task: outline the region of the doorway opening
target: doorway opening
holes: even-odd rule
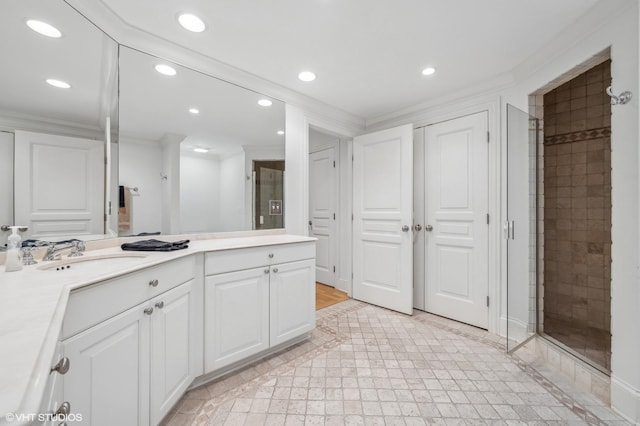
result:
[[[253,160],[254,189],[254,212],[253,217],[254,229],[272,229],[284,227],[284,184],[285,160]]]
[[[611,105],[604,91],[611,83],[610,60],[606,60],[543,95],[544,122],[543,159],[543,194],[538,195],[543,204],[543,227],[539,230],[544,249],[542,279],[539,283],[543,299],[543,309],[539,318],[539,330],[546,336],[575,352],[578,356],[606,370],[610,370],[611,350],[610,303],[611,293]]]

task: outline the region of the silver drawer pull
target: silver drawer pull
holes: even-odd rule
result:
[[[58,362],[50,371],[51,372],[55,371],[62,375],[66,374],[69,370],[70,366],[70,360],[66,357],[62,357]]]
[[[270,270],[269,272],[269,269],[265,269],[264,272],[264,274],[269,274]]]
[[[162,301],[158,302],[155,305],[156,308],[161,309],[164,307],[164,302]]]
[[[58,415],[69,415],[71,412],[70,403],[65,401],[60,406],[56,411],[55,414]]]
[[[151,315],[152,314],[154,309],[152,308],[154,307],[148,307],[150,308],[146,308],[143,312],[147,315]]]
[[[278,272],[278,268],[273,268],[273,272],[276,273]]]
[[[156,279],[152,279],[154,280],[149,281],[149,286],[153,287],[157,287],[159,283],[160,282]]]
[[[269,253],[268,256],[270,259],[274,258],[274,253]]]

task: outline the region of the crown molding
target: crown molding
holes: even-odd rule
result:
[[[95,126],[83,123],[41,117],[4,110],[0,110],[0,130],[12,132],[16,130],[55,134],[64,136],[79,137],[98,140],[104,140],[104,131],[99,126]]]
[[[285,102],[296,106],[315,118],[319,122],[326,122],[332,127],[340,128],[343,133],[354,134],[361,132],[365,125],[364,118],[357,116],[253,74],[222,62],[214,58],[180,45],[170,40],[159,37],[127,23],[101,0],[97,0],[89,2],[81,0],[63,0],[118,43],[127,47],[167,60],[239,86]]]

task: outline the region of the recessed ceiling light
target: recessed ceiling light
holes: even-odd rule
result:
[[[422,75],[427,76],[433,75],[435,72],[436,71],[435,68],[431,67],[428,67],[422,70]]]
[[[55,79],[47,79],[46,82],[50,85],[59,88],[65,89],[69,89],[71,86],[71,85],[63,81],[62,81]]]
[[[259,105],[265,107],[269,107],[272,105],[272,101],[268,99],[260,99],[258,102]]]
[[[282,130],[278,130],[277,133],[279,135],[283,135],[286,133]]]
[[[199,153],[206,153],[210,150],[203,148],[194,148],[193,151]]]
[[[185,13],[178,16],[178,20],[181,26],[187,30],[193,32],[201,32],[205,30],[206,26],[204,22],[197,16],[189,13]]]
[[[176,70],[172,67],[168,65],[163,64],[159,64],[155,66],[155,70],[160,73],[167,76],[175,76],[176,74]]]
[[[196,108],[190,108],[189,111],[192,114],[198,114],[201,112]]]
[[[310,71],[304,71],[299,73],[298,78],[302,81],[306,82],[310,82],[316,79],[316,74]]]
[[[33,31],[37,32],[42,35],[53,38],[60,38],[62,35],[60,31],[56,28],[49,24],[48,23],[36,20],[27,20],[26,23]]]

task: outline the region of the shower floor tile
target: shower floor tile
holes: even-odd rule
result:
[[[188,392],[161,424],[169,425],[396,425],[453,424],[505,425],[524,422],[528,424],[626,424],[603,404],[585,405],[572,396],[571,388],[560,388],[548,380],[530,364],[507,354],[499,337],[477,328],[418,311],[408,316],[353,300],[349,300],[317,311],[317,326],[311,338],[289,350],[272,356],[224,379]]]

